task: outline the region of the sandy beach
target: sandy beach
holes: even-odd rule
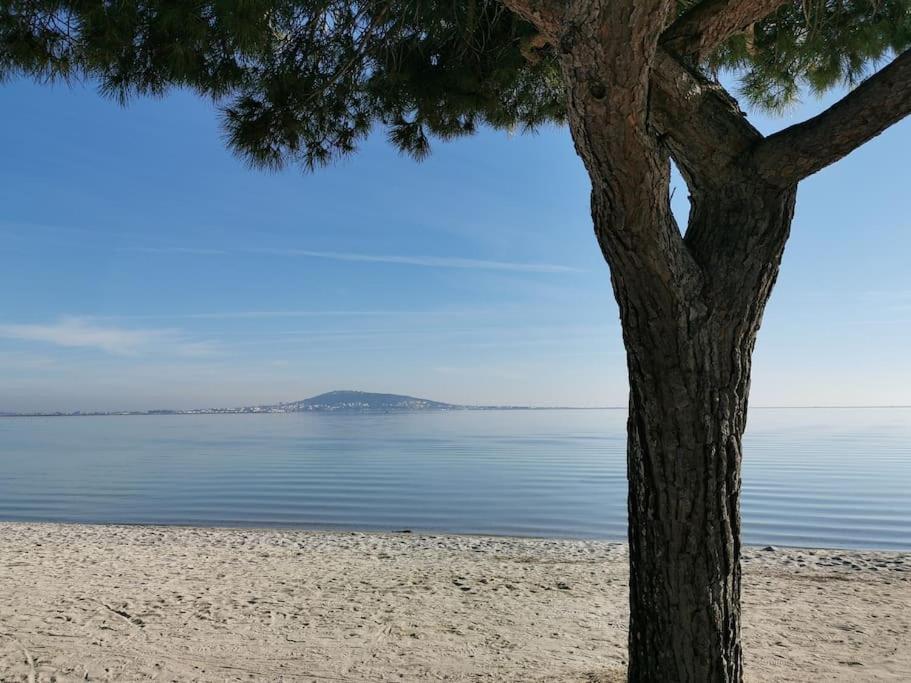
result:
[[[142,680],[177,681],[622,681],[626,633],[626,547],[622,543],[405,534],[332,533],[249,529],[217,529],[0,523],[0,681]],[[744,637],[749,681],[911,680],[911,553],[749,548],[744,557]]]

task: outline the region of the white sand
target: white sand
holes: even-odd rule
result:
[[[138,680],[181,681],[610,681],[623,679],[626,636],[626,547],[615,543],[474,537],[321,533],[268,530],[170,528],[0,523],[0,681]],[[836,681],[911,680],[911,554],[749,549],[745,558],[744,635],[749,681]]]

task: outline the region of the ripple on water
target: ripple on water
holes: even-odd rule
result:
[[[616,539],[625,539],[626,505],[624,412],[563,410],[369,415],[271,415],[110,417],[0,420],[0,519],[242,526],[246,525],[369,530],[411,529],[439,532]],[[743,482],[743,528],[746,543],[867,548],[911,548],[911,409],[803,410],[753,410],[745,447]]]

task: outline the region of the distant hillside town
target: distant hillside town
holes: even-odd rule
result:
[[[485,410],[534,410],[529,406],[489,406],[452,404],[404,395],[345,390],[336,390],[299,401],[231,408],[210,408],[179,410],[164,409],[143,411],[93,411],[15,413],[9,412],[0,412],[0,417],[29,416],[91,416],[114,415],[195,415],[218,414],[298,413],[307,412],[391,412],[422,411]]]

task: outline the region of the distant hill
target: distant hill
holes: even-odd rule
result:
[[[469,410],[524,410],[533,409],[528,406],[489,406],[452,404],[404,395],[366,392],[350,390],[336,390],[298,401],[264,405],[229,408],[216,408],[181,410],[164,409],[141,411],[122,411],[31,413],[0,413],[0,417],[29,416],[57,416],[140,415],[193,415],[216,414],[285,413],[315,412],[422,411]]]
[[[262,410],[274,412],[338,411],[381,410],[448,410],[465,408],[461,406],[404,395],[376,393],[348,390],[337,390],[318,395],[304,400],[258,407]]]

